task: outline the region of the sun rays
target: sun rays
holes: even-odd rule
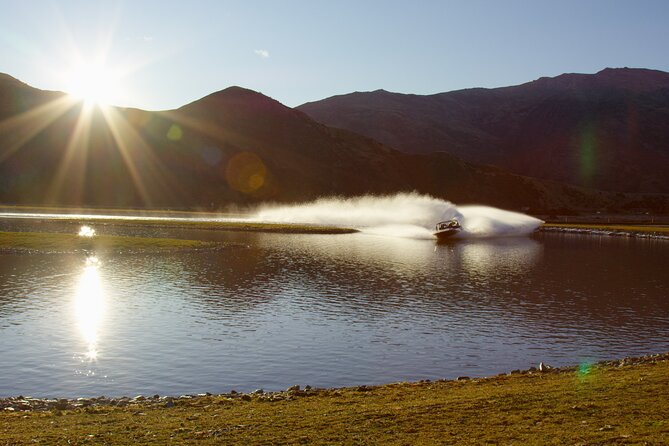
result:
[[[84,63],[77,51],[76,62],[69,75],[68,93],[35,90],[17,81],[15,96],[8,109],[2,110],[4,120],[0,119],[0,134],[6,143],[0,148],[0,163],[29,167],[35,161],[49,165],[49,174],[41,178],[39,183],[45,205],[67,203],[77,205],[87,205],[87,188],[91,179],[100,173],[90,172],[90,158],[103,159],[109,181],[95,182],[109,184],[116,178],[128,177],[126,184],[118,184],[123,191],[130,191],[137,199],[134,205],[150,207],[159,193],[169,194],[169,186],[176,184],[155,154],[156,147],[164,143],[160,140],[149,142],[145,141],[145,125],[154,118],[152,113],[129,109],[121,109],[108,104],[120,97],[121,70],[114,70],[100,62]],[[33,153],[35,147],[43,147],[36,159],[21,157],[21,148]],[[135,112],[148,115],[142,120],[132,119]],[[93,191],[111,195],[113,191]],[[146,187],[148,181],[153,187]]]
[[[15,115],[11,116],[0,123],[0,133],[10,135],[9,139],[10,143],[1,148],[0,155],[0,163],[8,158],[39,133],[74,106],[75,102],[70,98],[64,95],[60,95],[54,99],[43,103],[37,104]]]
[[[43,189],[44,205],[65,202],[80,205],[87,205],[85,198],[87,182],[90,178],[89,157],[105,158],[118,151],[119,165],[106,166],[118,174],[120,169],[125,171],[139,200],[138,205],[149,206],[153,204],[158,188],[167,194],[172,181],[155,152],[155,147],[160,141],[147,142],[142,134],[142,123],[129,122],[127,110],[114,107],[95,102],[91,96],[88,100],[77,100],[70,95],[35,91],[28,91],[25,96],[32,98],[27,107],[14,106],[15,112],[0,123],[0,133],[9,143],[0,148],[0,163],[21,159],[21,148],[33,147],[39,137],[48,141],[44,155],[54,160],[49,177],[43,179]],[[153,186],[152,190],[145,185],[148,180]],[[123,184],[126,188],[131,185]]]

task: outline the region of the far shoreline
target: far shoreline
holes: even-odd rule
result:
[[[540,232],[570,234],[605,236],[651,239],[669,240],[669,225],[610,224],[594,223],[545,223],[537,229]]]

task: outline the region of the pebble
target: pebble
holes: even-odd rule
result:
[[[546,372],[551,369],[553,369],[554,368],[548,365],[542,362],[541,361],[538,367],[538,368],[540,372]]]

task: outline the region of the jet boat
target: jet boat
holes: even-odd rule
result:
[[[434,235],[438,240],[444,240],[449,238],[461,231],[461,226],[456,219],[451,219],[453,220],[444,221],[437,223],[435,230]]]

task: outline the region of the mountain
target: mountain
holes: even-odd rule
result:
[[[607,194],[514,175],[497,168],[476,166],[447,153],[425,154],[407,154],[350,131],[332,128],[316,122],[300,111],[289,108],[259,93],[238,87],[226,88],[175,110],[152,112],[129,108],[93,107],[72,100],[66,94],[35,89],[3,74],[0,78],[0,204],[17,204],[147,208],[218,209],[233,204],[249,204],[264,201],[302,201],[330,195],[352,196],[369,193],[382,194],[414,190],[462,203],[484,203],[512,209],[529,208],[538,213],[562,209],[617,209],[648,208],[660,211],[669,209],[668,197]]]
[[[669,193],[669,73],[654,70],[625,68],[613,69],[607,68],[595,74],[565,74],[552,78],[545,77],[522,85],[491,89],[475,88],[425,96],[393,93],[381,90],[348,94],[305,104],[297,108],[314,119],[327,125],[350,130],[370,137],[407,153],[422,153],[447,152],[474,163],[495,165],[523,175],[605,190],[631,192]]]

